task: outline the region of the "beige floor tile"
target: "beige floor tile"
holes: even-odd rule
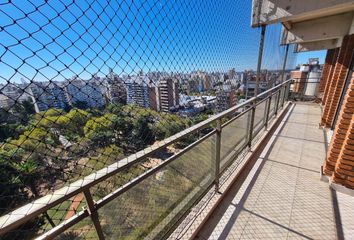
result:
[[[297,103],[289,118],[285,121],[285,125],[278,135],[269,152],[265,155],[264,164],[255,180],[253,185],[249,186],[244,201],[237,205],[238,211],[231,210],[224,213],[222,219],[213,230],[213,235],[204,235],[202,239],[337,239],[336,223],[333,211],[334,211],[333,195],[327,183],[320,181],[320,168],[326,155],[324,142],[323,131],[318,127],[321,111],[318,105],[305,104]],[[339,195],[338,201],[343,227],[343,233],[346,239],[354,239],[354,224],[350,224],[354,218],[354,197],[350,198],[346,196]]]

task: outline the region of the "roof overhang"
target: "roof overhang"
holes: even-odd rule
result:
[[[300,22],[308,20],[320,18],[333,15],[354,11],[354,0],[335,0],[337,1],[329,0],[252,0],[252,18],[251,23],[252,27],[258,27],[262,25],[267,25],[276,23],[291,22]]]
[[[283,26],[281,36],[281,45],[288,44],[295,44],[295,52],[309,51],[330,49],[340,47],[343,37],[346,35],[354,33],[354,0],[294,0],[253,0],[252,17],[252,27],[256,27],[276,23],[282,23]]]
[[[288,22],[283,23],[283,27],[281,37],[281,44],[289,44],[309,42],[329,40],[338,39],[343,37],[349,33],[353,24],[353,20],[354,12],[349,12],[345,13],[336,15],[298,22],[294,23]]]
[[[336,39],[325,40],[310,42],[298,43],[294,45],[294,52],[296,53],[301,52],[314,51],[331,49],[335,48],[340,47],[342,42],[342,38],[340,38]]]

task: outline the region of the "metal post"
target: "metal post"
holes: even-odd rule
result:
[[[283,61],[282,72],[281,79],[281,83],[283,83],[285,79],[284,80],[285,71],[287,60],[289,48],[289,44],[286,45],[285,57]]]
[[[286,45],[285,57],[283,63],[281,77],[281,83],[283,83],[285,79],[284,80],[285,71],[287,60],[289,48],[289,44]],[[278,110],[279,106],[279,102],[281,93],[280,91],[279,93],[276,104],[275,115],[277,115]],[[283,108],[283,103],[282,106]]]
[[[262,28],[261,33],[259,47],[258,61],[257,65],[256,82],[255,90],[254,94],[255,98],[258,94],[259,85],[260,79],[261,69],[262,59],[264,43],[265,32],[266,30],[266,25],[262,25],[261,28]]]
[[[254,122],[255,114],[255,110],[256,106],[254,102],[253,105],[251,107],[251,118],[249,130],[248,145],[248,147],[251,147],[252,143],[253,135]]]
[[[215,156],[215,192],[218,192],[219,190],[219,181],[220,173],[221,151],[221,130],[222,132],[221,123],[221,119],[218,119],[216,122],[216,137]]]
[[[94,201],[93,202],[92,196],[89,190],[90,189],[85,189],[84,192],[89,212],[95,228],[98,236],[99,240],[105,240],[101,225],[99,221],[98,213],[97,212]]]
[[[55,224],[48,214],[47,212],[48,211],[44,212],[44,215],[47,220],[50,224],[53,229],[56,225]]]
[[[265,119],[265,128],[266,130],[268,126],[269,116],[271,103],[272,97],[270,94],[268,101],[267,102],[266,116]]]

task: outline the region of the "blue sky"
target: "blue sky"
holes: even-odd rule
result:
[[[307,63],[309,58],[319,58],[319,62],[322,64],[323,64],[325,59],[326,53],[326,51],[311,51],[313,52],[308,52],[298,53],[297,56],[297,64],[306,63]]]
[[[0,57],[0,82],[13,81],[17,82],[22,78],[28,81],[63,80],[76,74],[85,79],[96,73],[100,76],[106,75],[110,67],[118,74],[134,74],[141,70],[145,72],[150,71],[186,72],[194,70],[223,71],[234,68],[238,71],[256,68],[260,29],[250,29],[251,1],[237,0],[216,1],[212,0],[197,1],[191,0],[176,1],[158,0],[125,1],[111,0],[83,0],[74,2],[70,0],[53,0],[46,2],[38,0],[27,1],[14,0],[10,3],[0,1]],[[268,26],[265,42],[263,68],[276,69],[281,67],[284,54],[284,47],[279,47],[280,25]],[[289,54],[289,67],[295,64],[295,54]],[[306,60],[305,54],[300,57]]]

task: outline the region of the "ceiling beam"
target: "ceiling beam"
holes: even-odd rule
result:
[[[294,23],[292,22],[287,24],[291,28],[285,27],[282,28],[281,39],[281,45],[288,44],[302,43],[309,42],[314,42],[326,40],[331,40],[341,38],[350,33],[351,27],[352,26],[354,11],[346,13],[310,20]]]
[[[340,47],[342,42],[342,38],[337,38],[339,39],[321,40],[323,41],[310,42],[295,44],[294,48],[294,52],[296,53],[301,52],[314,51],[331,49],[335,48]]]

